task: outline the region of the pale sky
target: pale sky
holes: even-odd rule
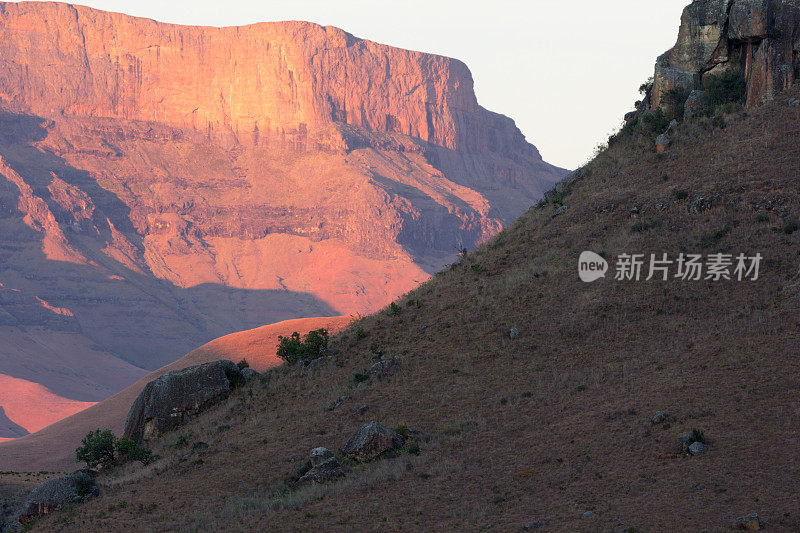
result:
[[[304,20],[340,27],[356,36],[391,45],[458,58],[466,63],[473,74],[478,101],[485,108],[512,117],[530,143],[536,144],[547,162],[572,169],[587,161],[596,145],[619,127],[623,116],[638,98],[638,86],[653,73],[655,58],[675,44],[682,9],[690,0],[323,0],[88,0],[74,3],[175,23],[220,26],[241,25],[263,21]]]

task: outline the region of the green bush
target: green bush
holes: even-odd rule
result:
[[[115,447],[115,443],[116,439],[113,433],[109,430],[102,431],[98,429],[91,432],[84,437],[81,442],[82,445],[76,449],[76,457],[77,461],[86,463],[88,468],[105,467],[115,466],[117,462]]]
[[[152,451],[140,445],[128,437],[116,438],[111,430],[98,430],[88,433],[82,440],[81,446],[76,449],[76,457],[79,462],[85,462],[89,468],[107,468],[134,461],[138,461],[145,465],[152,461]]]
[[[145,465],[149,464],[152,459],[152,451],[140,445],[133,440],[127,437],[122,437],[116,441],[115,446],[121,463],[137,461]]]
[[[704,80],[704,86],[709,95],[710,104],[710,109],[715,110],[727,104],[744,104],[746,93],[746,81],[742,74],[735,70],[729,70],[719,75],[709,75]]]
[[[392,302],[389,307],[388,310],[388,314],[391,316],[397,316],[401,314],[402,312],[402,307],[397,304],[398,303]]]
[[[800,223],[796,217],[792,217],[786,221],[785,225],[783,229],[786,234],[791,234],[800,229]]]
[[[299,361],[304,361],[313,359],[319,357],[320,351],[327,347],[329,336],[328,331],[324,328],[313,330],[307,333],[302,340],[298,332],[294,332],[288,337],[279,336],[279,345],[276,355],[288,363],[293,364]]]
[[[246,359],[242,359],[241,361],[237,363],[237,367],[241,370],[251,367]]]
[[[674,111],[677,119],[682,120],[683,118],[684,108],[687,100],[690,94],[691,90],[687,88],[676,87],[669,90],[665,93],[664,98],[666,102]]]

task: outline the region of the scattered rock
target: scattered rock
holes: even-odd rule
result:
[[[789,101],[789,105],[794,106],[800,106],[800,99],[792,99]]]
[[[322,357],[336,357],[340,354],[340,350],[339,350],[335,348],[325,348],[320,351],[319,356]]]
[[[520,333],[518,329],[514,327],[510,328],[508,334],[511,339],[515,339],[519,337]]]
[[[151,439],[180,425],[186,417],[200,411],[244,381],[241,371],[232,361],[220,360],[167,373],[147,384],[132,406],[126,421],[124,435],[140,443]]]
[[[554,212],[552,216],[553,218],[562,214],[567,211],[567,206],[565,205],[561,205],[561,206],[557,208]]]
[[[395,358],[382,360],[377,362],[369,369],[368,374],[375,375],[381,377],[390,375],[398,371],[401,367],[401,363]]]
[[[352,413],[354,414],[361,414],[369,410],[369,405],[363,405],[357,409]]]
[[[24,504],[19,520],[23,524],[36,518],[50,513],[68,505],[72,505],[98,495],[99,490],[93,478],[82,470],[73,474],[53,479],[35,488],[28,496]]]
[[[547,525],[550,522],[546,520],[536,520],[534,521],[528,522],[523,525],[523,530],[533,530],[541,528]]]
[[[665,413],[661,411],[657,411],[651,420],[652,424],[658,424],[662,423],[666,420],[667,416],[666,413]]]
[[[690,200],[688,208],[690,212],[699,213],[709,209],[721,203],[722,197],[717,193],[712,193],[708,194],[694,194]]]
[[[698,90],[692,90],[689,95],[684,105],[684,118],[692,118],[704,114],[706,110],[708,101],[708,94],[706,91]]]
[[[591,518],[595,516],[595,513],[591,511],[585,511],[581,516],[582,519],[587,519]]]
[[[316,369],[321,367],[327,364],[331,360],[331,356],[322,356],[311,360],[307,365],[307,369]]]
[[[734,529],[750,531],[758,531],[763,527],[758,514],[750,514],[752,515],[744,516],[740,517],[733,520],[732,525]]]
[[[694,455],[699,455],[703,454],[707,450],[707,446],[701,442],[697,441],[689,445],[688,450],[689,454]]]
[[[259,376],[261,374],[260,373],[251,368],[245,368],[241,370],[241,374],[245,381],[249,381]]]
[[[666,134],[660,134],[656,139],[655,145],[657,153],[664,153],[671,143],[670,137]]]
[[[298,480],[301,483],[309,482],[318,483],[324,483],[333,479],[344,476],[344,473],[339,462],[334,455],[329,449],[323,447],[319,447],[312,450],[309,457],[312,467],[309,471]]]
[[[294,455],[285,459],[286,462],[296,462],[304,459],[306,457],[303,455]]]
[[[369,461],[385,453],[398,449],[404,445],[406,440],[403,436],[383,426],[377,422],[374,421],[367,424],[363,424],[355,434],[347,441],[342,450],[345,455],[350,456],[362,461]]]

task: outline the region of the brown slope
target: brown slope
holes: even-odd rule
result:
[[[339,29],[299,22],[267,23],[237,28],[182,27],[63,3],[0,3],[0,322],[16,335],[55,331],[72,333],[77,343],[144,370],[154,370],[196,346],[227,333],[296,317],[329,316],[374,311],[414,287],[452,258],[457,250],[486,240],[538,198],[564,171],[546,163],[510,120],[478,106],[469,69],[458,60],[394,48],[354,37]],[[89,400],[94,389],[121,390],[98,374],[88,384],[73,379],[69,400]],[[3,361],[12,358],[0,347],[0,373],[29,380]],[[58,384],[53,371],[45,371],[39,383],[55,391]],[[44,368],[44,361],[31,361],[31,367]]]
[[[307,332],[313,329],[324,328],[335,333],[352,319],[348,317],[325,317],[290,320],[224,336],[198,348],[176,361],[145,376],[132,385],[111,397],[76,414],[66,413],[61,420],[33,434],[0,445],[0,470],[27,471],[70,471],[79,467],[74,458],[74,450],[88,432],[98,428],[111,429],[117,434],[121,434],[130,406],[146,384],[164,373],[215,360],[226,359],[238,362],[245,358],[253,369],[263,371],[281,363],[275,355],[279,335],[289,336],[293,331]],[[42,417],[41,411],[37,409],[35,416]],[[0,386],[4,383],[0,378]]]
[[[800,143],[798,88],[765,106],[737,116],[724,116],[725,129],[704,118],[675,129],[675,145],[663,156],[653,152],[651,139],[625,135],[594,161],[561,197],[568,210],[556,217],[553,202],[534,208],[487,246],[481,247],[463,263],[441,273],[400,302],[403,312],[374,314],[357,324],[368,335],[359,341],[350,329],[334,340],[345,355],[342,364],[304,375],[290,369],[276,369],[269,384],[243,391],[179,431],[209,445],[201,456],[171,448],[178,434],[168,435],[155,449],[164,459],[150,470],[137,467],[105,482],[106,494],[80,508],[69,529],[293,529],[337,531],[398,529],[517,530],[530,521],[543,520],[555,531],[610,530],[622,526],[644,531],[727,530],[735,517],[757,512],[772,531],[795,531],[800,525],[796,507],[798,419],[796,360],[799,292],[797,267]],[[298,466],[284,459],[322,445],[337,450],[362,421],[413,426],[428,435],[419,456],[405,455],[355,472],[342,484],[284,495],[280,485]],[[758,281],[614,281],[611,277],[586,285],[576,276],[578,253],[589,248],[613,259],[622,253],[761,253],[765,258]],[[370,344],[401,357],[405,367],[397,375],[355,387],[352,376],[371,364]],[[681,455],[678,439],[694,428],[704,431],[710,449],[702,456]],[[356,395],[332,412],[325,408],[348,390]],[[650,423],[657,409],[670,414],[665,424]],[[129,508],[97,514],[123,499]],[[511,326],[520,329],[519,339],[508,338]]]

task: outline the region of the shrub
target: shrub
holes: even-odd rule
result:
[[[685,104],[691,91],[687,88],[676,87],[667,91],[664,96],[666,103],[672,107],[675,113],[677,119],[682,120],[684,111]]]
[[[388,314],[391,316],[398,316],[402,311],[402,307],[397,304],[398,303],[392,302],[389,307],[388,310]]]
[[[356,340],[360,340],[364,339],[367,335],[366,331],[362,328],[360,327],[355,331],[355,336]]]
[[[122,463],[137,461],[145,465],[149,464],[152,459],[152,451],[140,445],[133,440],[127,437],[122,437],[116,441],[115,446],[119,455],[119,459]]]
[[[289,364],[312,359],[319,357],[320,351],[328,346],[329,333],[325,328],[309,331],[302,340],[299,333],[295,332],[288,337],[279,336],[279,345],[276,355]]]
[[[675,200],[682,200],[687,198],[689,194],[687,190],[681,189],[675,189],[672,191],[672,195]]]
[[[115,437],[110,430],[106,430],[102,431],[98,429],[91,432],[84,437],[81,442],[82,445],[76,449],[76,457],[77,461],[86,463],[88,468],[105,467],[115,466],[117,463],[115,449]]]
[[[787,234],[791,234],[800,229],[800,224],[796,217],[791,217],[793,218],[788,219],[785,224],[783,230]]]
[[[639,89],[639,93],[645,96],[652,91],[654,84],[654,77],[651,76],[650,78],[640,85]]]
[[[662,111],[659,109],[651,113],[645,114],[642,117],[642,122],[644,133],[653,135],[654,134],[660,134],[664,132],[669,125],[669,121]]]
[[[82,446],[76,449],[76,457],[79,462],[85,462],[89,468],[101,467],[102,468],[111,467],[133,461],[138,461],[145,465],[152,461],[152,451],[140,445],[128,437],[116,438],[111,430],[102,430],[98,429],[86,435],[82,440]]]
[[[246,359],[243,359],[237,363],[237,367],[241,370],[251,367]]]
[[[745,100],[746,90],[746,81],[742,74],[735,70],[729,70],[719,75],[711,75],[706,77],[704,81],[705,88],[709,95],[711,109],[716,109],[727,104],[743,104]]]

